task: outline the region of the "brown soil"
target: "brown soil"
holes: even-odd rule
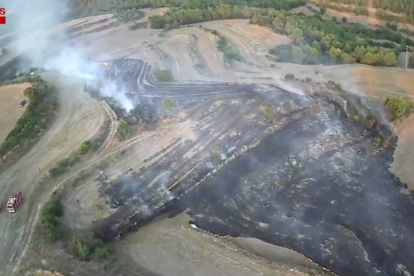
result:
[[[43,76],[44,79],[53,83],[59,92],[61,106],[54,124],[34,148],[13,165],[5,170],[1,175],[2,183],[0,187],[1,202],[5,202],[13,191],[19,190],[23,191],[23,202],[21,207],[14,216],[4,212],[0,213],[0,236],[2,240],[0,267],[0,275],[12,275],[18,271],[22,259],[31,245],[29,241],[38,217],[39,207],[49,198],[50,190],[54,187],[45,184],[43,180],[49,169],[58,161],[79,148],[82,142],[88,140],[98,132],[104,121],[103,111],[98,103],[87,94],[82,91],[83,81],[61,77],[48,73]]]
[[[299,264],[295,263],[286,264],[286,259],[293,260],[300,254],[294,252],[280,263],[268,261],[245,251],[247,240],[240,239],[216,237],[201,230],[192,228],[188,223],[189,219],[184,213],[174,218],[160,220],[143,228],[139,232],[131,234],[120,244],[121,248],[129,253],[137,263],[145,264],[147,268],[158,274],[171,276],[194,275],[206,276],[211,275],[232,275],[236,276],[271,275],[275,276],[290,275],[327,275],[332,274],[325,272],[313,263],[304,261]],[[261,252],[267,252],[266,246],[272,247],[273,252],[284,249],[263,243],[250,243],[250,250]],[[238,242],[242,247],[234,245]]]
[[[23,95],[24,90],[30,86],[30,84],[26,83],[19,84],[11,85],[0,87],[0,144],[2,143],[8,134],[14,126],[16,122],[24,112],[27,106],[27,105],[22,108],[20,106],[20,102],[26,98]]]

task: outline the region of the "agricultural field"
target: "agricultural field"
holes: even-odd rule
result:
[[[323,3],[298,1],[220,0],[112,1],[70,0],[68,6],[54,0],[40,0],[54,10],[68,10],[64,19],[45,14],[47,21],[30,27],[48,35],[34,47],[23,47],[32,37],[18,35],[28,30],[16,26],[11,41],[3,43],[10,50],[0,69],[0,139],[3,152],[0,165],[0,201],[4,204],[14,191],[22,190],[23,200],[15,215],[2,208],[0,215],[0,275],[155,275],[243,275],[283,275],[296,276],[319,275],[410,275],[414,273],[412,246],[414,242],[412,227],[414,176],[413,104],[414,98],[413,55],[404,53],[414,47],[411,35],[378,19],[377,26],[368,20],[361,23],[348,11],[334,11]],[[329,4],[348,8],[359,7],[361,18],[370,18],[373,8],[385,8],[386,2],[354,0],[336,0]],[[27,87],[28,105],[20,108]],[[400,63],[403,57],[409,58],[407,71]],[[401,12],[395,6],[390,12]]]

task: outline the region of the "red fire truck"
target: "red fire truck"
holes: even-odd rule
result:
[[[22,199],[22,193],[21,191],[19,192],[17,194],[17,192],[8,199],[7,204],[7,211],[10,213],[15,213],[18,209],[21,203]]]

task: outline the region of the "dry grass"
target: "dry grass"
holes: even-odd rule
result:
[[[17,121],[24,112],[26,107],[20,108],[20,103],[24,98],[23,94],[24,90],[31,85],[27,83],[23,83],[21,84],[11,85],[0,87],[0,144],[4,141],[8,134],[10,132]]]

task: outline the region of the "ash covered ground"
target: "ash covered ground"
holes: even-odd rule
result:
[[[143,161],[144,165],[137,170],[132,168],[122,173],[115,179],[108,179],[102,173],[93,184],[99,187],[100,195],[112,209],[110,215],[97,221],[94,225],[95,236],[106,241],[118,239],[166,214],[173,216],[184,211],[189,213],[197,226],[215,234],[258,238],[270,243],[287,247],[304,254],[319,264],[341,275],[398,275],[405,271],[414,271],[412,250],[414,218],[410,212],[414,207],[411,196],[401,193],[402,183],[389,172],[395,142],[392,129],[379,120],[367,126],[350,118],[348,109],[336,99],[319,94],[295,94],[274,86],[224,84],[158,84],[152,78],[150,65],[137,60],[117,60],[109,66],[109,76],[125,88],[128,96],[137,106],[132,112],[141,112],[138,116],[146,126],[158,124],[160,120],[169,116],[177,116],[181,122],[192,120],[195,139],[174,139],[164,148]],[[168,114],[159,107],[165,97],[174,98],[179,106],[180,114]],[[369,113],[368,107],[359,106],[362,112]],[[118,117],[129,117],[119,109]],[[341,101],[348,96],[342,94]]]

